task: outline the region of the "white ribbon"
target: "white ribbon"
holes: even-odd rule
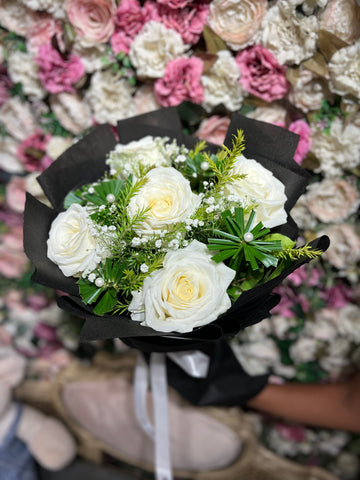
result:
[[[148,436],[154,440],[155,446],[155,470],[156,480],[173,480],[171,465],[169,425],[167,387],[166,364],[165,354],[161,353],[152,353],[150,357],[150,380],[153,399],[154,425],[151,422],[148,415],[146,399],[149,385],[149,369],[140,351],[137,357],[137,362],[134,379],[134,397],[135,415],[142,429]],[[210,360],[208,356],[202,352],[198,351],[188,351],[186,352],[168,353],[169,358],[182,368],[187,373],[191,376],[198,378],[202,378],[206,377]]]

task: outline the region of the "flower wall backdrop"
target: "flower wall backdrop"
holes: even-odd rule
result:
[[[312,174],[311,184],[292,212],[303,240],[308,241],[324,233],[330,237],[331,245],[323,258],[294,272],[279,290],[283,298],[271,318],[245,330],[233,343],[244,368],[252,375],[271,371],[273,381],[327,382],[337,380],[360,368],[360,290],[359,286],[360,234],[358,221],[360,173],[360,6],[356,0],[223,0],[203,1],[179,0],[120,0],[0,0],[0,166],[1,170],[0,249],[1,295],[0,338],[37,362],[37,374],[51,375],[64,365],[71,355],[91,355],[93,348],[112,348],[102,343],[80,347],[77,340],[80,324],[60,311],[55,303],[54,292],[30,282],[31,270],[22,248],[22,217],[26,191],[47,202],[35,178],[66,149],[97,124],[108,123],[115,126],[117,120],[168,106],[178,106],[186,132],[221,145],[233,112],[278,125],[298,134],[301,138],[294,159]],[[360,438],[343,432],[312,429],[280,423],[254,415],[261,439],[274,451],[306,463],[318,463],[345,480],[358,478]]]

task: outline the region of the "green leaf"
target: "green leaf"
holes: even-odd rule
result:
[[[96,301],[104,290],[104,288],[103,287],[99,288],[95,285],[83,279],[79,279],[77,283],[79,287],[79,292],[81,297],[85,304],[90,304]]]
[[[77,192],[76,192],[70,191],[65,198],[64,202],[64,206],[66,209],[70,207],[70,205],[75,203],[82,204],[83,202],[82,198],[78,196]]]
[[[106,290],[104,294],[99,301],[94,309],[94,313],[97,315],[103,316],[107,313],[111,312],[115,306],[117,302],[116,290],[114,289],[108,289],[110,290]]]

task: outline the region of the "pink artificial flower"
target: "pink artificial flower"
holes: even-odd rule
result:
[[[40,45],[51,43],[53,37],[55,37],[59,45],[64,48],[62,37],[63,32],[62,23],[60,20],[56,20],[53,16],[45,12],[34,12],[34,17],[27,34],[27,49],[37,55]]]
[[[50,44],[45,44],[40,46],[37,57],[35,59],[39,66],[39,71],[38,75],[40,80],[43,85],[50,93],[71,92],[75,91],[73,85],[78,82],[85,72],[84,66],[80,58],[72,54],[66,59],[63,58],[58,51],[53,48]]]
[[[223,117],[216,115],[214,115],[204,120],[200,123],[198,130],[193,134],[198,138],[217,145],[222,145],[225,139],[228,128],[231,120],[227,117]]]
[[[28,260],[23,250],[22,229],[22,225],[14,228],[9,232],[2,234],[0,246],[0,274],[7,278],[19,278],[24,274],[28,261]]]
[[[166,6],[170,8],[177,9],[183,8],[192,3],[194,1],[192,0],[157,0],[158,3]]]
[[[305,265],[303,265],[297,269],[287,277],[290,283],[295,286],[307,285],[313,287],[320,285],[320,280],[321,274],[320,270],[315,267],[309,268]]]
[[[142,8],[139,1],[135,0],[122,0],[117,8],[116,13],[114,19],[115,26],[117,32],[121,32],[132,39],[137,35],[143,27],[146,20],[147,15],[146,10]]]
[[[53,342],[57,340],[57,338],[56,327],[54,327],[40,322],[38,323],[37,323],[33,331],[34,336],[40,339],[44,340],[48,342]]]
[[[185,44],[194,44],[198,42],[203,31],[204,25],[207,19],[209,11],[209,6],[206,4],[196,3],[186,6],[186,5],[182,8],[175,8],[165,4],[159,5],[157,10],[160,22],[166,27],[174,30],[180,34]]]
[[[12,87],[12,83],[9,77],[8,76],[7,71],[4,65],[0,65],[0,108],[10,96],[10,88]]]
[[[328,289],[326,289],[320,292],[319,296],[326,302],[326,306],[331,309],[339,309],[344,307],[350,302],[354,300],[354,296],[351,287],[343,283],[340,283]]]
[[[0,205],[0,221],[4,223],[7,227],[11,228],[17,226],[19,226],[23,224],[23,218],[22,214],[17,213],[10,209],[6,206],[2,205]]]
[[[25,195],[26,189],[26,179],[27,178],[13,175],[9,181],[6,186],[6,202],[7,206],[13,210],[18,213],[22,213],[24,210],[26,194]]]
[[[310,149],[312,141],[311,140],[311,129],[307,122],[303,120],[296,120],[289,125],[288,130],[299,135],[300,137],[298,145],[294,155],[294,159],[300,166]]]
[[[278,293],[281,297],[279,304],[274,307],[271,312],[273,314],[278,314],[286,318],[291,318],[295,316],[295,314],[293,310],[293,306],[297,304],[301,307],[304,313],[305,313],[309,310],[310,304],[306,297],[302,293],[296,294],[293,289],[285,285],[281,285],[274,290],[275,293]]]
[[[203,68],[203,63],[199,58],[195,57],[187,58],[182,57],[172,60],[166,65],[164,76],[156,81],[154,85],[154,89],[156,100],[160,105],[165,107],[178,105],[186,100],[196,103],[201,103],[204,98],[204,90],[201,81],[201,76]]]
[[[236,61],[239,67],[241,73],[240,82],[248,92],[268,102],[283,98],[286,94],[289,88],[289,84],[285,77],[286,67],[279,64],[276,58],[268,49],[261,45],[254,45],[239,52],[236,56]]]
[[[70,22],[75,28],[78,34],[91,40],[101,43],[106,43],[114,32],[114,18],[116,11],[116,5],[114,0],[68,0],[66,7],[67,14]]]
[[[39,311],[43,309],[49,305],[49,301],[43,293],[40,293],[36,294],[28,295],[26,298],[27,305],[32,309],[36,311]]]
[[[306,430],[305,427],[301,426],[294,425],[290,425],[279,423],[275,424],[275,428],[284,440],[286,440],[294,442],[303,442],[307,439],[305,434]]]
[[[36,132],[25,139],[18,147],[17,155],[19,159],[25,168],[28,172],[41,171],[45,170],[53,161],[45,154],[47,144],[51,137],[51,135],[42,133],[39,129]]]
[[[132,42],[132,38],[128,36],[122,31],[116,31],[112,36],[110,40],[110,43],[112,51],[116,54],[123,52],[128,55],[130,48],[130,46]]]

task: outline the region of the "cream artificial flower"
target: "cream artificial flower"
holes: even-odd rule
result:
[[[61,19],[66,19],[66,14],[64,8],[64,0],[21,0],[24,5],[30,9],[34,11],[45,11],[51,14],[54,18]]]
[[[5,125],[9,134],[17,140],[22,141],[35,132],[37,128],[36,121],[31,111],[30,104],[27,102],[23,103],[18,97],[10,97],[0,108],[0,114],[1,122]]]
[[[212,108],[222,103],[229,111],[235,111],[239,109],[242,103],[245,93],[239,81],[240,75],[240,71],[234,58],[230,51],[226,50],[217,52],[217,60],[208,72],[201,77],[201,82],[204,88],[204,100],[201,105],[209,112]]]
[[[157,270],[144,279],[142,292],[133,292],[133,299],[128,309],[131,313],[131,318],[136,321],[141,321],[143,325],[148,326],[159,332],[175,332],[184,333],[191,332],[194,328],[202,326],[212,322],[229,309],[231,305],[230,299],[226,292],[236,273],[222,262],[216,263],[210,258],[214,255],[208,250],[206,245],[194,239],[188,247],[174,251],[170,251],[166,254],[162,269]]]
[[[343,96],[347,94],[351,94],[360,99],[360,39],[355,44],[348,47],[345,47],[337,51],[332,57],[328,65],[330,77],[329,87],[333,92]]]
[[[152,78],[160,78],[164,75],[165,68],[169,61],[182,56],[188,48],[183,42],[180,34],[173,30],[167,28],[159,22],[153,21],[148,21],[134,39],[130,47],[129,57],[133,66],[137,69],[137,75]]]
[[[19,51],[15,51],[9,56],[8,63],[8,69],[10,77],[14,83],[21,83],[23,91],[29,98],[30,100],[34,101],[43,99],[46,95],[46,91],[43,87],[39,79],[38,74],[39,67],[35,61],[32,54]]]
[[[274,53],[280,64],[299,64],[304,60],[312,56],[316,49],[317,33],[319,28],[317,19],[314,15],[307,17],[298,17],[296,10],[296,4],[289,3],[287,0],[279,0],[274,6],[269,9],[262,25],[262,44]]]
[[[349,44],[353,43],[360,35],[360,11],[359,6],[356,0],[330,0],[325,9],[320,16],[320,29],[328,31],[345,42]]]
[[[333,96],[329,91],[326,81],[318,77],[312,72],[304,68],[300,68],[299,75],[296,85],[292,85],[288,94],[288,98],[291,103],[305,113],[311,111],[321,109],[321,102],[326,99],[331,101]]]
[[[192,192],[190,183],[179,171],[172,167],[158,167],[149,171],[145,177],[146,181],[137,194],[131,198],[127,210],[129,217],[133,218],[139,211],[150,208],[144,221],[136,230],[138,234],[150,234],[159,233],[166,230],[172,225],[184,222],[196,211],[200,204],[201,200],[200,196]]]
[[[135,111],[134,104],[132,96],[134,89],[127,80],[123,78],[120,72],[115,74],[110,70],[95,72],[92,77],[90,86],[86,93],[85,98],[94,113],[94,119],[99,123],[109,123],[115,126],[118,120],[134,115]]]
[[[96,42],[88,43],[85,38],[80,36],[76,36],[72,51],[76,55],[80,57],[85,69],[87,73],[92,73],[103,68],[104,64],[103,60],[107,53],[107,45],[103,43]]]
[[[254,205],[256,213],[255,222],[262,222],[265,227],[271,228],[282,224],[286,222],[287,216],[284,206],[287,199],[284,185],[274,176],[272,172],[263,167],[260,163],[253,159],[248,159],[241,154],[236,160],[232,173],[241,175],[246,174],[245,178],[239,179],[228,183],[225,187],[224,193],[227,195],[234,195],[241,199],[246,206]]]
[[[80,134],[85,129],[90,127],[92,123],[90,108],[86,101],[81,99],[78,95],[65,92],[60,93],[50,97],[50,103],[52,111],[54,112],[61,125],[72,133],[76,135]]]

